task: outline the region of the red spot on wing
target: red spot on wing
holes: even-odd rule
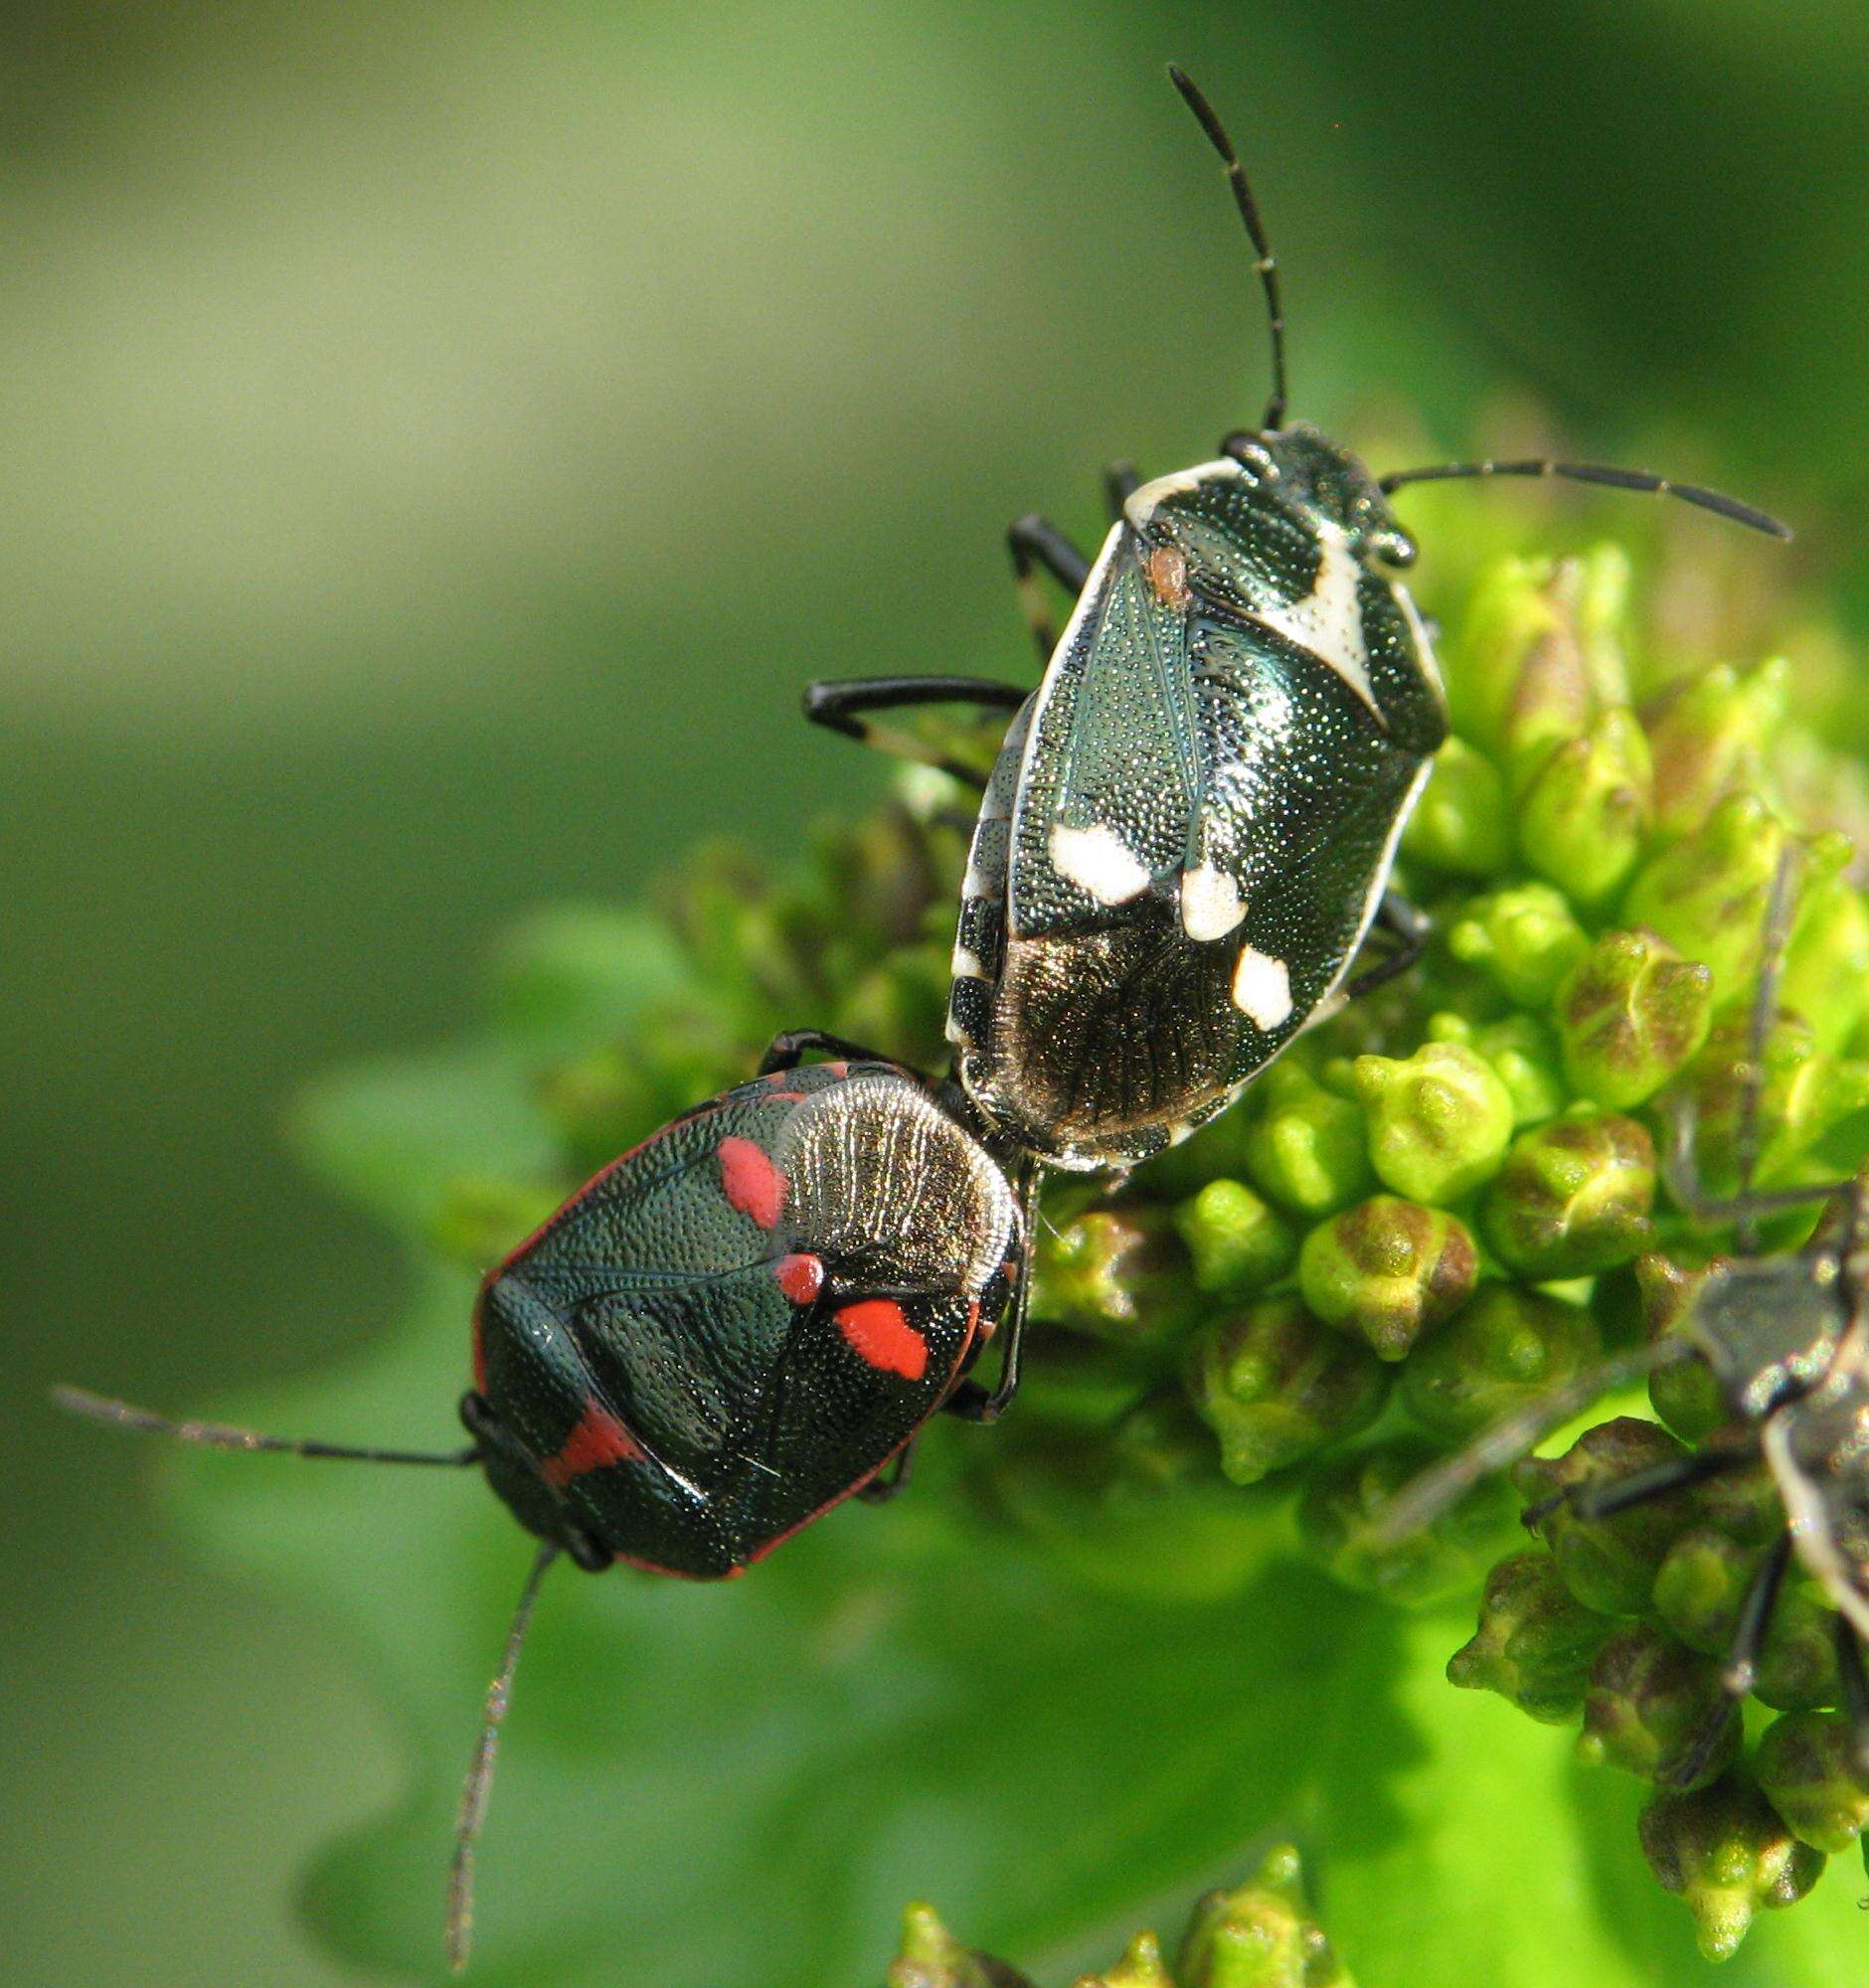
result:
[[[795,1305],[807,1305],[816,1298],[824,1283],[824,1267],[821,1258],[809,1253],[789,1253],[778,1260],[774,1267],[776,1280],[783,1295]]]
[[[835,1060],[825,1063],[821,1068],[834,1078],[841,1079],[848,1076],[850,1065],[846,1060]]]
[[[752,1140],[734,1134],[723,1139],[718,1150],[723,1189],[729,1204],[767,1231],[777,1223],[784,1199],[785,1178],[768,1155]]]
[[[898,1375],[909,1381],[920,1381],[926,1373],[928,1358],[927,1340],[909,1323],[901,1305],[892,1299],[866,1299],[840,1308],[834,1317],[850,1347],[873,1368]]]
[[[572,1479],[593,1470],[639,1458],[645,1453],[637,1441],[617,1418],[593,1400],[589,1403],[582,1417],[556,1453],[542,1464],[541,1474],[546,1483],[556,1489],[563,1489]]]

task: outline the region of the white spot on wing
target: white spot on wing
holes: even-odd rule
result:
[[[1048,853],[1057,872],[1103,905],[1112,906],[1133,900],[1149,886],[1150,873],[1105,823],[1080,829],[1055,822],[1048,836]]]
[[[1239,924],[1246,911],[1233,875],[1208,863],[1184,873],[1181,882],[1180,907],[1183,925],[1189,937],[1199,943],[1222,938]]]
[[[1232,1003],[1260,1029],[1269,1033],[1285,1023],[1293,1009],[1286,963],[1247,945],[1242,948],[1232,980]]]
[[[1288,604],[1264,604],[1255,609],[1258,620],[1312,652],[1336,672],[1380,719],[1368,674],[1368,654],[1358,587],[1363,570],[1341,529],[1320,516],[1312,521],[1319,542],[1320,565],[1311,594]]]

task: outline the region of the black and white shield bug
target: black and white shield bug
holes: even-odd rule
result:
[[[472,1858],[517,1659],[541,1578],[560,1554],[593,1573],[620,1564],[707,1580],[737,1575],[847,1496],[884,1497],[901,1485],[915,1436],[936,1410],[990,1421],[1018,1384],[1015,1331],[993,1393],[967,1373],[1025,1279],[1025,1223],[1013,1184],[964,1121],[964,1106],[897,1066],[813,1030],[776,1038],[757,1077],[687,1111],[600,1172],[484,1277],[472,1313],[472,1384],[459,1408],[471,1442],[455,1451],[367,1450],[165,1417],[76,1390],[59,1390],[60,1405],[86,1417],[212,1446],[353,1460],[476,1467],[539,1547],[493,1686],[460,1807],[446,1925],[450,1959],[463,1963],[470,1935]]]
[[[1534,1524],[1561,1502],[1588,1518],[1604,1518],[1716,1476],[1764,1463],[1784,1509],[1784,1525],[1758,1567],[1737,1617],[1721,1678],[1728,1701],[1748,1695],[1785,1574],[1795,1558],[1835,1606],[1839,1678],[1860,1770],[1869,1776],[1869,1682],[1862,1655],[1869,1642],[1869,1168],[1847,1182],[1760,1192],[1752,1186],[1767,1038],[1791,919],[1795,851],[1786,851],[1774,881],[1763,967],[1753,1009],[1738,1138],[1739,1189],[1731,1199],[1709,1198],[1700,1184],[1691,1091],[1677,1101],[1666,1171],[1672,1199],[1703,1225],[1734,1224],[1741,1248],[1684,1280],[1678,1311],[1648,1343],[1603,1362],[1506,1418],[1415,1480],[1376,1522],[1377,1540],[1397,1541],[1452,1504],[1483,1476],[1525,1456],[1541,1437],[1618,1384],[1662,1367],[1699,1361],[1716,1381],[1730,1420],[1701,1446],[1593,1490],[1562,1492],[1525,1515]],[[1823,1202],[1815,1231],[1801,1248],[1766,1256],[1752,1254],[1762,1217]],[[1725,1703],[1659,1778],[1686,1787],[1699,1779],[1729,1724]]]
[[[1274,393],[1258,429],[1227,434],[1216,459],[1149,481],[1111,470],[1112,525],[1094,563],[1043,519],[1022,519],[1008,534],[1014,569],[1046,669],[1037,691],[975,678],[897,678],[811,685],[804,706],[813,721],[896,750],[914,743],[873,728],[865,714],[918,703],[968,702],[1015,712],[985,792],[963,885],[948,1022],[960,1084],[996,1134],[1049,1165],[1074,1169],[1126,1168],[1216,1114],[1306,1026],[1408,964],[1426,940],[1425,920],[1389,887],[1397,841],[1447,726],[1430,638],[1396,574],[1417,552],[1387,500],[1404,483],[1448,475],[1550,474],[1663,492],[1781,536],[1777,522],[1721,494],[1629,471],[1555,462],[1454,463],[1380,478],[1317,428],[1286,420],[1283,325],[1275,265],[1244,171],[1210,104],[1182,72],[1169,73],[1220,156],[1254,252],[1271,324]],[[1043,568],[1077,597],[1063,632],[1055,637],[1037,579]],[[1378,921],[1393,940],[1384,958],[1353,973],[1360,946]]]

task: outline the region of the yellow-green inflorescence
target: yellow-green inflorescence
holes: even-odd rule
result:
[[[1729,1478],[1595,1522],[1552,1506],[1528,1540],[1515,1516],[1566,1484],[1614,1479],[1707,1438],[1724,1416],[1701,1369],[1657,1375],[1650,1420],[1604,1412],[1566,1451],[1483,1488],[1417,1538],[1389,1544],[1376,1519],[1393,1493],[1438,1453],[1679,1315],[1698,1269],[1733,1237],[1702,1232],[1669,1197],[1660,1162],[1680,1098],[1693,1101],[1700,1177],[1715,1196],[1737,1185],[1753,998],[1779,856],[1796,839],[1798,896],[1765,1056],[1756,1144],[1762,1186],[1840,1178],[1869,1157],[1869,917],[1845,828],[1869,820],[1860,770],[1791,724],[1785,666],[1733,667],[1638,637],[1627,560],[1604,548],[1569,561],[1498,558],[1475,575],[1444,642],[1453,731],[1402,844],[1399,882],[1432,915],[1436,935],[1420,965],[1308,1033],[1211,1126],[1118,1183],[1056,1177],[1046,1193],[1026,1393],[966,1481],[994,1510],[1109,1587],[1212,1594],[1263,1572],[1268,1500],[1287,1512],[1298,1550],[1339,1580],[1406,1606],[1483,1590],[1476,1633],[1448,1664],[1455,1685],[1497,1691],[1543,1722],[1578,1721],[1583,1754],[1655,1783],[1640,1839],[1656,1878],[1689,1905],[1708,1954],[1730,1953],[1758,1908],[1789,1905],[1860,1831],[1869,1798],[1839,1738],[1827,1602],[1795,1570],[1771,1627],[1750,1720],[1733,1719],[1683,1784],[1681,1763],[1703,1726],[1741,1594],[1783,1518],[1762,1478]],[[729,849],[699,852],[650,917],[565,914],[515,939],[501,988],[509,1022],[537,1036],[540,1093],[556,1131],[560,1164],[535,1181],[462,1183],[437,1225],[440,1245],[481,1263],[528,1229],[560,1193],[700,1096],[744,1077],[773,1031],[807,1022],[939,1073],[949,947],[972,799],[949,775],[915,767],[880,811],[821,830],[809,863],[780,879]],[[1332,1975],[1227,1972],[1219,1933],[1179,1977],[1138,1947],[1109,1983],[1327,1981]],[[620,1043],[590,1024],[605,974],[627,972],[640,1025]],[[991,736],[945,725],[926,741],[932,757],[989,761]],[[904,1955],[899,1984],[971,1984],[958,1964]],[[1767,1232],[1780,1248],[1808,1231],[1807,1214]]]
[[[1241,1886],[1212,1892],[1199,1901],[1170,1965],[1154,1932],[1138,1931],[1112,1966],[1077,1977],[1072,1988],[1354,1988],[1354,1982],[1313,1917],[1305,1894],[1297,1851],[1281,1844],[1270,1851]],[[1004,1962],[958,1943],[927,1905],[916,1904],[905,1912],[901,1949],[885,1978],[887,1988],[1033,1988],[1027,1977]]]

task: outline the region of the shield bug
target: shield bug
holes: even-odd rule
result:
[[[1698,1361],[1712,1372],[1730,1420],[1699,1447],[1593,1489],[1567,1489],[1525,1513],[1535,1526],[1563,1502],[1587,1520],[1606,1517],[1728,1472],[1765,1464],[1786,1521],[1760,1563],[1738,1612],[1721,1677],[1726,1701],[1748,1696],[1784,1577],[1794,1557],[1835,1604],[1838,1671],[1860,1769],[1869,1775],[1869,1683],[1862,1661],[1869,1634],[1869,1168],[1850,1181],[1760,1193],[1753,1185],[1767,1039],[1791,922],[1795,850],[1786,848],[1774,878],[1735,1131],[1739,1189],[1729,1200],[1710,1197],[1700,1184],[1692,1091],[1683,1091],[1676,1104],[1666,1167],[1671,1196],[1703,1226],[1734,1224],[1740,1249],[1684,1281],[1678,1312],[1649,1343],[1604,1362],[1527,1406],[1428,1471],[1400,1495],[1377,1523],[1377,1537],[1396,1542],[1461,1497],[1479,1478],[1526,1455],[1544,1434],[1625,1380],[1677,1363]],[[1824,1203],[1815,1231],[1801,1247],[1773,1255],[1754,1254],[1762,1217]],[[1699,1778],[1730,1721],[1725,1702],[1660,1778],[1687,1787]]]
[[[1013,567],[1045,670],[1037,690],[972,678],[896,678],[813,684],[805,695],[806,716],[846,735],[914,754],[916,742],[873,725],[868,714],[919,704],[964,702],[1015,713],[983,796],[962,893],[948,1021],[959,1082],[991,1128],[1051,1166],[1126,1168],[1223,1109],[1304,1027],[1408,965],[1427,940],[1426,919],[1390,887],[1395,845],[1446,729],[1431,639],[1396,574],[1417,556],[1388,499],[1404,485],[1429,478],[1543,474],[1669,494],[1770,534],[1789,536],[1766,514],[1712,491],[1602,465],[1533,461],[1453,463],[1378,477],[1328,435],[1287,417],[1283,326],[1276,266],[1246,175],[1211,105],[1179,68],[1169,74],[1220,157],[1250,244],[1270,322],[1273,394],[1258,428],[1229,432],[1216,459],[1145,482],[1123,467],[1108,476],[1113,522],[1094,563],[1043,519],[1021,519],[1008,533]],[[1077,598],[1056,640],[1038,580],[1044,571]],[[1378,921],[1394,941],[1382,959],[1353,974],[1358,949]]]
[[[595,1176],[483,1279],[473,1310],[473,1386],[459,1408],[471,1442],[452,1452],[360,1449],[163,1417],[72,1389],[59,1392],[63,1407],[88,1417],[212,1446],[367,1461],[475,1467],[540,1545],[492,1687],[460,1806],[446,1924],[450,1959],[463,1965],[470,1935],[472,1858],[519,1650],[544,1572],[561,1553],[593,1573],[615,1564],[702,1579],[737,1575],[848,1495],[881,1497],[899,1486],[916,1433],[937,1409],[990,1420],[1016,1382],[1015,1336],[1009,1332],[1000,1389],[992,1395],[966,1373],[1023,1282],[1025,1221],[1012,1183],[954,1109],[908,1071],[811,1030],[778,1037],[756,1078],[694,1107]]]

